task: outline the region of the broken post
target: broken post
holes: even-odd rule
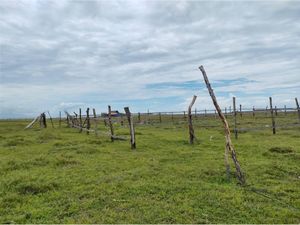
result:
[[[112,121],[111,116],[111,107],[112,106],[108,105],[108,121],[111,133],[111,140],[113,143],[114,139],[114,133]]]
[[[236,103],[236,99],[237,98],[233,97],[233,108],[234,122],[234,129],[235,139],[239,138],[238,137],[237,123],[237,119],[236,116],[237,118]]]
[[[192,100],[188,108],[188,118],[189,132],[190,140],[190,144],[193,144],[194,142],[195,137],[194,130],[192,122],[192,110],[191,112],[192,107],[194,104],[196,100],[197,96],[195,95],[194,95]]]
[[[226,142],[226,146],[225,147],[227,148],[225,152],[231,153],[231,156],[233,160],[236,170],[237,177],[240,183],[240,184],[244,185],[245,183],[245,179],[244,174],[243,174],[239,163],[236,156],[236,153],[233,146],[231,142],[230,135],[230,131],[229,126],[226,119],[223,114],[217,102],[217,100],[212,89],[205,71],[203,66],[200,66],[199,68],[203,75],[207,88],[212,99],[213,103],[215,107],[218,112],[218,114],[224,125],[225,131]],[[228,175],[229,173],[228,168],[229,170],[229,164],[226,165],[226,171]],[[225,162],[227,156],[225,154]]]
[[[298,114],[299,124],[300,122],[300,110],[298,100],[299,99],[295,98],[296,105],[297,107]]]
[[[270,104],[270,108],[272,121],[272,126],[273,134],[276,134],[275,122],[273,109],[272,104],[272,97],[269,97]]]
[[[131,137],[130,141],[131,145],[131,149],[136,149],[135,134],[134,126],[132,116],[130,112],[129,107],[124,107],[125,112],[127,117],[130,129],[130,133]]]

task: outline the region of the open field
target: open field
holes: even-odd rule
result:
[[[300,126],[276,130],[277,134],[273,135],[270,127],[271,121],[263,115],[253,118],[249,115],[238,118],[238,126],[248,128],[258,124],[269,129],[241,132],[237,140],[232,138],[241,166],[246,176],[247,184],[244,188],[237,184],[232,165],[231,169],[232,175],[230,182],[226,178],[224,160],[224,133],[220,121],[212,118],[197,117],[194,124],[197,141],[193,146],[188,143],[188,135],[187,124],[182,121],[172,123],[170,117],[163,117],[164,124],[157,122],[152,125],[136,125],[137,147],[135,151],[131,150],[128,141],[116,141],[112,144],[109,137],[105,136],[86,135],[73,128],[67,128],[65,122],[60,129],[56,120],[54,130],[48,121],[48,129],[33,128],[28,130],[22,130],[30,121],[20,120],[4,120],[0,122],[0,223],[157,223],[300,223]],[[278,124],[297,124],[297,114],[277,118]],[[120,135],[128,135],[128,128],[115,125],[116,133]],[[103,123],[99,123],[99,129],[106,130]],[[228,119],[232,125],[232,118]]]

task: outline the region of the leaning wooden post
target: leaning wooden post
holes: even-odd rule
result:
[[[239,138],[238,137],[237,122],[237,118],[236,103],[236,99],[237,98],[233,97],[233,108],[234,122],[234,129],[235,139]]]
[[[111,107],[112,106],[108,105],[108,121],[111,133],[111,140],[113,143],[114,139],[114,133],[112,121],[111,116]]]
[[[93,113],[95,128],[95,133],[96,137],[98,135],[97,126],[98,128],[97,121],[97,117],[96,112],[94,107],[93,109]]]
[[[298,114],[299,124],[300,122],[300,110],[298,100],[299,99],[295,98],[296,105],[297,107]]]
[[[61,128],[61,111],[59,111],[59,128]]]
[[[89,110],[89,108],[87,108],[86,115],[87,130],[87,136],[89,134],[90,124]]]
[[[272,97],[269,97],[270,104],[270,108],[272,120],[272,126],[273,134],[276,134],[276,130],[275,123],[274,114],[272,104]]]
[[[124,107],[125,112],[127,116],[128,121],[130,129],[130,133],[131,137],[130,141],[131,145],[131,149],[136,149],[135,134],[134,126],[132,116],[130,112],[129,107]]]
[[[218,114],[224,125],[225,130],[226,144],[225,149],[226,147],[225,155],[226,153],[226,152],[231,153],[231,156],[233,160],[236,169],[237,175],[237,177],[240,183],[240,184],[244,185],[245,183],[245,179],[244,174],[243,174],[239,163],[236,156],[236,153],[233,146],[231,142],[229,125],[228,125],[227,121],[222,112],[217,102],[217,100],[212,89],[205,71],[203,66],[200,66],[199,68],[202,73],[207,87],[210,95],[212,99],[213,103],[215,107],[218,112]],[[227,164],[226,167],[227,174],[229,174],[229,164],[225,163]],[[226,154],[225,156],[225,162],[226,160]]]
[[[81,108],[79,108],[79,116],[80,128],[80,132],[82,132],[82,121]]]
[[[192,107],[194,104],[196,100],[197,96],[194,95],[192,100],[188,108],[188,118],[189,132],[190,140],[190,144],[193,144],[194,142],[195,137],[194,130],[192,122],[192,110],[191,112]]]

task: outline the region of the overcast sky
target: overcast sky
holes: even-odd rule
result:
[[[107,110],[107,104],[111,104],[113,109],[122,110],[124,106],[129,106],[134,112],[157,111],[186,110],[193,94],[198,96],[196,104],[197,109],[213,108],[198,67],[203,64],[222,108],[231,105],[232,96],[237,96],[237,103],[247,107],[267,107],[269,95],[273,97],[274,104],[281,108],[285,105],[295,107],[294,97],[300,98],[300,1],[255,1],[249,2],[209,1],[66,1],[0,0],[0,64],[1,68],[0,87],[0,117],[30,117],[48,109],[55,116],[61,110],[73,110],[88,107],[95,108],[99,113]]]

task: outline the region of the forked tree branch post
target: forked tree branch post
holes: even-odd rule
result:
[[[192,122],[192,107],[194,104],[197,98],[197,97],[198,96],[194,95],[192,100],[188,108],[188,120],[189,130],[190,144],[193,144],[194,142],[195,137],[194,130]]]
[[[131,113],[129,109],[129,107],[124,107],[125,112],[127,117],[130,129],[130,133],[131,137],[130,141],[131,145],[131,149],[136,149],[135,134],[134,126],[133,121],[133,119]]]
[[[240,165],[237,159],[236,153],[233,146],[231,142],[229,125],[220,108],[217,102],[217,100],[209,82],[209,81],[203,66],[200,66],[199,68],[203,75],[203,77],[210,95],[212,99],[214,105],[218,113],[218,114],[224,125],[225,131],[226,144],[225,147],[225,162],[226,160],[226,153],[229,152],[234,163],[236,170],[237,177],[241,185],[244,185],[245,183],[245,178],[240,166]],[[229,168],[229,164],[227,164],[226,167],[227,170]],[[227,173],[228,175],[228,170]]]

